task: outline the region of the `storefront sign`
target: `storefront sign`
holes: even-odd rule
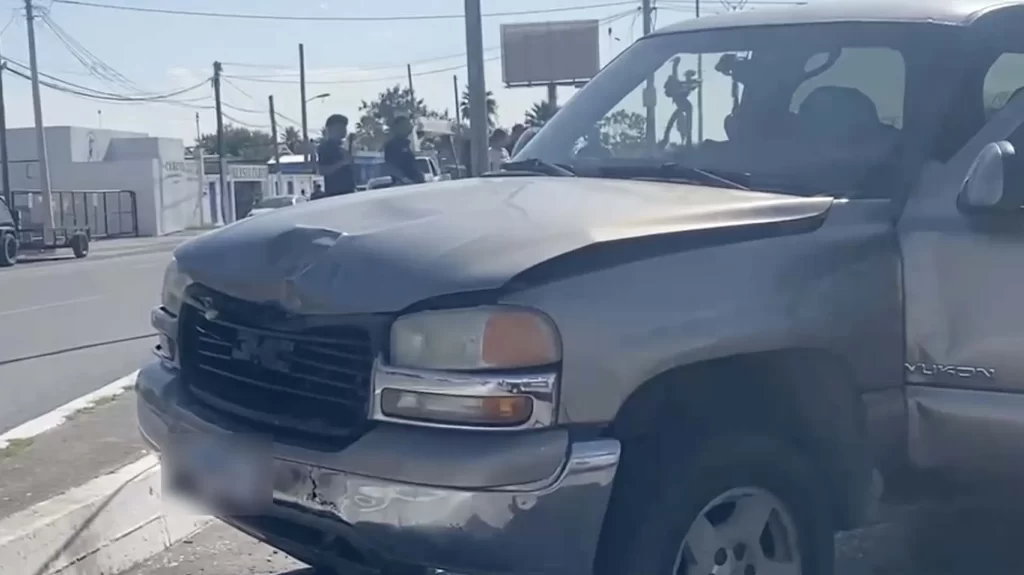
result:
[[[235,180],[254,180],[261,181],[267,178],[268,174],[268,170],[266,166],[246,166],[232,165],[230,168],[230,177]]]

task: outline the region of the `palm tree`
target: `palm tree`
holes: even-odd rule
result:
[[[496,124],[497,120],[497,104],[492,93],[489,89],[486,93],[486,103],[488,123],[489,127],[493,128]],[[461,97],[460,108],[463,121],[469,123],[471,116],[469,91],[468,87],[464,89]]]
[[[560,108],[558,105],[546,100],[535,102],[525,115],[525,119],[528,126],[535,127],[543,126],[551,119]]]
[[[302,139],[300,131],[295,126],[289,126],[284,129],[282,136],[283,141],[293,153],[301,152],[302,147]]]

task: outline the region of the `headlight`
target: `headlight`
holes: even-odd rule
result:
[[[176,260],[172,258],[165,271],[164,275],[161,299],[161,305],[174,315],[178,315],[184,302],[185,290],[191,282],[190,278],[185,274],[179,270]]]
[[[527,368],[553,364],[561,360],[561,344],[556,328],[548,317],[533,310],[508,306],[490,306],[453,310],[419,312],[399,318],[391,328],[390,364],[399,367],[439,370],[479,370]]]

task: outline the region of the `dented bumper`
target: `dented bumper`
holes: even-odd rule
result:
[[[307,562],[350,572],[444,572],[470,574],[540,574],[583,575],[591,572],[603,520],[619,458],[619,443],[608,439],[573,442],[565,430],[557,429],[519,434],[434,430],[381,424],[341,451],[325,451],[296,445],[274,444],[273,505],[261,515],[221,518],[237,528]],[[145,439],[158,450],[165,446],[171,429],[214,434],[247,433],[236,421],[226,421],[191,404],[181,392],[178,373],[156,362],[141,370],[137,383],[139,427]]]

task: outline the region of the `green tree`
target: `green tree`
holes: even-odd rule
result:
[[[526,124],[531,127],[540,127],[547,123],[555,114],[561,108],[557,105],[547,100],[542,100],[533,104],[530,109],[526,111],[525,116]]]
[[[633,112],[623,109],[619,109],[605,116],[599,124],[601,131],[602,143],[619,156],[628,156],[636,154],[643,154],[646,149],[646,119],[644,115],[637,112]]]
[[[486,91],[486,103],[488,127],[492,128],[496,126],[498,117],[498,106],[491,91]],[[468,87],[466,87],[462,94],[460,102],[460,111],[462,116],[462,120],[468,124],[471,117],[470,97]]]
[[[282,142],[286,144],[293,154],[301,152],[302,146],[302,138],[301,131],[294,126],[287,126],[281,134]]]
[[[376,99],[362,102],[359,109],[360,117],[353,132],[357,134],[357,142],[360,148],[374,150],[380,150],[387,140],[387,126],[396,117],[402,115],[413,118],[430,117],[441,117],[438,113],[427,108],[422,99],[415,98],[410,89],[396,85],[380,93]]]
[[[224,150],[225,158],[233,158],[258,161],[266,161],[273,157],[274,151],[274,143],[271,134],[264,132],[230,124],[225,124],[224,129]],[[218,141],[216,133],[203,134],[197,142],[198,146],[202,147],[205,154],[216,155],[218,151]]]

